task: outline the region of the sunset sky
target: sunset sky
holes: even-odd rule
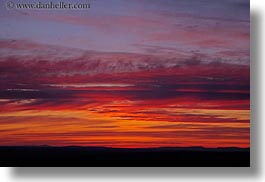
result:
[[[107,0],[73,1],[65,0],[65,2],[91,3],[91,9],[82,10],[7,10],[3,1],[0,6],[0,145],[5,146],[32,145],[42,145],[63,146],[74,145],[137,148],[152,147],[196,146],[211,147],[250,147],[250,60],[249,45],[250,33],[249,0]],[[26,2],[39,2],[32,0]]]

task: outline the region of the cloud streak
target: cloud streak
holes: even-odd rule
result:
[[[60,146],[71,145],[125,147],[195,146],[214,147],[249,147],[250,107],[249,17],[248,2],[224,1],[162,1],[156,0],[151,5],[149,1],[120,1],[116,0],[113,12],[103,7],[101,2],[95,2],[93,10],[83,13],[62,11],[58,12],[32,11],[23,17],[16,12],[2,11],[0,15],[0,26],[5,28],[0,34],[0,136],[6,139],[1,141],[0,145],[53,145]],[[27,25],[24,31],[17,31],[22,18]],[[11,31],[7,26],[1,26],[7,22]],[[103,1],[111,6],[109,1]]]

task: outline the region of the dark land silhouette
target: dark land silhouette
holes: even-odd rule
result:
[[[214,148],[192,147],[172,147],[133,149],[116,148],[94,147],[83,147],[73,146],[63,147],[41,146],[11,146],[13,147],[2,146],[0,149],[0,166],[11,167],[39,167],[44,166],[65,167],[71,166],[86,167],[145,167],[158,167],[162,166],[169,167],[250,167],[250,148],[237,148],[233,147],[229,148]]]

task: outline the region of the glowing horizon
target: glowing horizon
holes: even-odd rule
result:
[[[114,0],[110,1],[91,2],[91,9],[85,11],[13,10],[0,9],[0,24],[3,28],[0,33],[0,138],[0,146],[39,145],[66,146],[70,145],[133,148],[192,146],[213,147],[250,147],[250,67],[249,44],[249,1],[240,2],[232,0],[221,1],[183,1],[157,0],[151,3],[147,1]]]

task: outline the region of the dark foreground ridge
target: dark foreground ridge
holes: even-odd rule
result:
[[[40,146],[32,147],[34,146],[15,146],[13,147],[0,147],[0,166],[7,167],[33,167],[37,166],[58,167],[76,166],[81,167],[81,166],[88,167],[141,167],[160,167],[158,166],[173,167],[250,167],[250,148],[217,148],[189,147],[186,148],[180,147],[146,148],[142,149],[128,149],[116,148],[94,147],[80,147],[76,146],[62,147]]]

